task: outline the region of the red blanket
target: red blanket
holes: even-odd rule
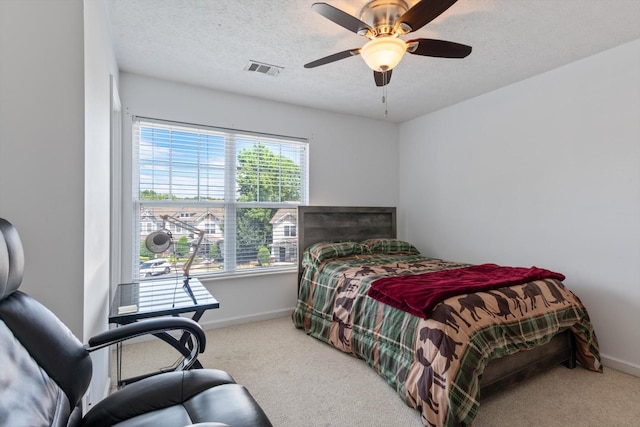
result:
[[[373,281],[368,292],[369,296],[379,301],[417,316],[427,318],[436,304],[452,296],[495,289],[506,286],[514,285],[547,278],[565,280],[565,275],[536,267],[527,268],[519,267],[505,267],[494,264],[483,264],[474,266],[417,274],[412,274],[380,278]]]

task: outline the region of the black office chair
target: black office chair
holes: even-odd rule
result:
[[[207,369],[184,370],[194,362],[199,351],[204,351],[205,336],[200,326],[190,319],[180,317],[151,319],[113,329],[91,339],[85,347],[54,314],[34,299],[18,290],[23,277],[24,257],[22,246],[17,230],[7,221],[0,219],[0,425],[13,427],[64,426],[108,426],[131,427],[136,426],[173,427],[190,425],[209,426],[272,426],[266,415],[244,386],[235,383],[231,376],[221,370]],[[90,351],[137,336],[167,330],[179,330],[189,332],[194,340],[194,351],[178,367],[176,371],[154,375],[131,384],[103,399],[82,417],[81,400],[89,385],[92,373]]]

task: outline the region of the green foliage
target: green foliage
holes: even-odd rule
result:
[[[169,195],[168,194],[156,193],[155,191],[151,190],[142,190],[140,193],[140,200],[164,200],[169,199]]]
[[[237,183],[239,192],[238,201],[243,202],[270,202],[299,201],[301,197],[300,190],[300,167],[287,157],[276,154],[263,143],[257,143],[250,148],[246,148],[240,151],[238,155]],[[236,246],[238,263],[246,263],[257,258],[260,265],[268,265],[269,252],[268,248],[272,242],[272,226],[270,222],[277,210],[272,208],[237,209],[236,225],[237,229]],[[264,254],[266,249],[267,261],[260,260],[260,251]]]
[[[279,202],[290,201],[299,201],[301,197],[300,190],[300,167],[287,157],[275,154],[262,143],[257,143],[253,147],[242,149],[238,155],[237,181],[239,192],[239,201]]]
[[[208,254],[210,258],[218,261],[221,260],[222,256],[219,244],[215,243],[217,244],[214,244],[210,245]]]
[[[141,260],[143,259],[147,259],[147,260],[155,256],[154,255],[154,254],[146,248],[145,241],[143,240],[140,245],[140,256]]]
[[[190,197],[192,198],[186,197],[178,197],[174,195],[170,195],[165,193],[157,193],[153,190],[141,190],[140,193],[140,200],[218,200],[214,198]]]
[[[257,257],[259,264],[260,265],[264,267],[268,266],[270,262],[270,252],[268,248],[264,246],[263,246],[258,249]]]
[[[246,263],[257,258],[257,252],[260,247],[270,245],[272,240],[272,226],[270,222],[278,209],[258,208],[251,208],[249,209],[240,209],[237,211],[236,224],[237,229],[236,242],[237,257],[238,263]]]
[[[178,258],[184,258],[188,256],[190,251],[190,245],[187,237],[186,236],[182,236],[177,242],[175,246],[176,256]]]

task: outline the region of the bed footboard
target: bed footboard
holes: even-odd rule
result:
[[[546,344],[529,350],[521,351],[512,355],[490,361],[486,367],[480,383],[482,398],[505,389],[539,373],[561,364],[565,364],[568,368],[574,368],[576,364],[573,334],[567,330],[557,335]]]

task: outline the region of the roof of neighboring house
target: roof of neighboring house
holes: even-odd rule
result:
[[[269,223],[273,224],[287,220],[291,220],[292,221],[297,222],[297,208],[280,208],[275,214]]]

